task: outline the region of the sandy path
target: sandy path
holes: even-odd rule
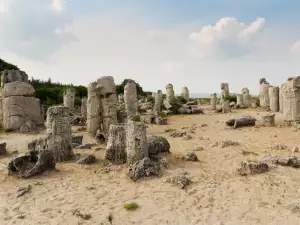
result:
[[[28,180],[24,180],[13,177],[8,177],[6,167],[10,157],[0,158],[0,224],[60,224],[64,225],[85,224],[109,224],[107,217],[109,213],[113,215],[113,224],[119,225],[136,224],[152,225],[157,224],[206,224],[219,225],[262,224],[300,224],[300,207],[291,209],[292,205],[300,203],[299,196],[300,170],[284,167],[273,168],[270,172],[256,176],[242,177],[236,174],[236,169],[242,160],[260,158],[268,154],[285,155],[300,155],[289,151],[296,146],[300,146],[299,133],[288,127],[260,128],[253,127],[234,130],[230,130],[225,127],[224,123],[227,119],[245,114],[249,114],[259,118],[258,112],[252,110],[222,115],[173,116],[169,120],[170,125],[164,126],[155,126],[149,125],[148,134],[159,134],[167,137],[171,144],[172,155],[167,156],[170,166],[161,178],[152,178],[136,182],[132,182],[126,178],[124,169],[119,172],[112,172],[108,174],[96,173],[102,167],[102,163],[90,166],[79,165],[74,163],[57,164],[58,171],[52,171]],[[27,143],[36,137],[32,135],[10,135],[0,136],[7,142],[9,151],[26,151]],[[184,190],[163,182],[165,177],[176,174],[181,171],[187,171],[191,176],[193,183]],[[180,138],[171,138],[163,131],[168,128],[175,128],[188,127],[193,124],[198,124],[192,140],[184,141]],[[201,162],[183,162],[175,158],[201,145],[205,150],[195,152]],[[228,139],[240,142],[240,146],[224,148],[212,147],[213,142]],[[19,198],[15,197],[17,186],[28,184],[33,186],[31,192]],[[273,143],[285,143],[290,149],[279,151],[271,151],[268,147]],[[129,202],[136,202],[141,206],[135,211],[129,212],[124,209],[123,205]],[[71,214],[76,209],[91,215],[90,220],[84,220]],[[255,152],[259,155],[242,155],[243,150]],[[95,152],[96,158],[103,158],[104,150]],[[88,142],[92,140],[86,133],[83,139]],[[88,153],[92,150],[80,150],[81,154]],[[200,127],[201,124],[207,124],[207,127]],[[278,121],[282,123],[280,115]]]

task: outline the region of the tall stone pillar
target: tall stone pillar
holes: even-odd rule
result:
[[[183,87],[182,90],[182,94],[181,94],[183,98],[187,101],[189,101],[190,97],[189,95],[189,91],[187,87]]]
[[[273,112],[279,112],[279,87],[275,86],[276,87],[270,86],[269,89],[270,106],[270,110]]]
[[[68,109],[73,110],[75,105],[75,90],[73,88],[69,88],[64,94],[63,98],[64,102],[64,106],[70,108]]]
[[[124,95],[125,107],[127,114],[128,118],[136,116],[138,113],[138,105],[137,90],[135,81],[129,80],[125,86],[124,89]]]
[[[243,95],[241,94],[237,94],[236,98],[237,96],[237,100],[236,104],[240,106],[243,106]]]
[[[85,97],[83,97],[81,101],[81,116],[86,119],[87,119],[87,98]]]
[[[266,80],[265,78],[261,78],[260,81],[260,93],[259,91],[260,106],[263,108],[268,108],[270,107],[269,90],[270,85]]]
[[[102,122],[101,114],[101,110],[100,89],[98,86],[97,82],[93,82],[88,85],[88,91],[87,110],[87,131],[95,135],[97,132],[97,130],[102,130],[101,127],[101,120]]]
[[[222,101],[228,97],[229,97],[229,84],[227,83],[221,83],[221,99]]]
[[[175,99],[175,95],[174,91],[173,86],[172,84],[168,84],[166,87],[166,98],[169,103],[172,103]]]
[[[215,93],[211,94],[211,108],[212,110],[216,110],[217,99],[217,95],[218,94]]]
[[[229,100],[223,100],[222,105],[222,113],[226,113],[230,112],[230,104]]]
[[[281,85],[279,89],[279,109],[280,113],[283,113],[284,103],[283,95],[282,86],[284,85]]]
[[[159,113],[161,112],[161,108],[163,100],[163,97],[161,89],[160,91],[159,89],[156,95],[155,100],[154,111]]]

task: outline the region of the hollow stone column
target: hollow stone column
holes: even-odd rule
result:
[[[101,120],[102,122],[101,115],[101,106],[100,93],[100,89],[98,86],[97,82],[93,82],[88,85],[88,91],[87,110],[87,131],[95,135],[96,134],[98,129],[101,129]]]
[[[241,94],[237,94],[236,98],[237,96],[237,100],[236,104],[240,106],[243,106],[243,95]]]
[[[81,101],[81,116],[86,119],[87,119],[87,98],[85,97],[83,97]]]
[[[63,98],[64,102],[64,106],[70,108],[68,109],[72,110],[74,109],[75,101],[75,90],[73,88],[69,88],[64,94]]]
[[[100,92],[101,113],[102,125],[102,129],[101,131],[106,135],[108,134],[109,128],[111,124],[117,124],[117,101],[118,101],[116,93],[116,85],[115,85],[113,77],[109,76],[104,76],[97,80]]]
[[[149,156],[148,149],[147,137],[146,132],[146,128],[145,124],[134,122],[136,121],[128,121],[126,128],[126,144],[127,164],[131,165],[140,160],[144,158]]]
[[[181,94],[184,99],[188,101],[189,101],[190,97],[189,95],[189,91],[187,87],[183,87],[182,90],[182,94]]]
[[[269,93],[269,89],[270,85],[266,80],[265,78],[261,78],[260,81],[260,93],[259,91],[260,106],[263,108],[269,108],[270,104]]]
[[[161,108],[163,100],[163,97],[161,89],[160,91],[159,89],[156,95],[155,100],[154,111],[159,113],[161,112]]]
[[[125,108],[128,117],[135,116],[137,115],[138,111],[138,105],[137,92],[136,83],[133,81],[129,80],[125,86],[124,89],[124,94]]]
[[[276,87],[270,86],[269,89],[270,106],[270,110],[273,112],[279,112],[279,87],[275,86]]]
[[[70,111],[68,107],[60,106],[53,106],[48,108],[47,112],[47,116],[46,127],[47,127],[46,134],[47,135],[45,140],[47,145],[46,149],[52,150],[54,154],[56,162],[66,161],[71,159],[75,156],[72,147],[72,134],[71,130],[70,117],[69,118]]]
[[[167,101],[171,103],[172,102],[175,100],[175,95],[174,91],[173,86],[172,84],[168,84],[166,87],[166,99],[169,100]]]
[[[217,98],[217,94],[216,93],[212,93],[214,94],[211,94],[211,109],[214,110],[216,109]]]

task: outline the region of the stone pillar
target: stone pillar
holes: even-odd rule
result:
[[[97,81],[100,91],[101,112],[102,118],[101,116],[102,122],[102,129],[101,131],[106,135],[108,134],[109,128],[111,124],[117,124],[117,101],[116,88],[113,77],[109,76],[104,76],[97,80]]]
[[[124,124],[118,125],[111,125],[109,130],[108,137],[107,148],[105,154],[105,159],[107,159],[110,163],[115,164],[117,165],[126,163],[127,156],[126,153],[126,125]]]
[[[163,100],[163,97],[162,92],[163,91],[159,90],[158,91],[155,98],[155,103],[154,108],[155,106],[154,111],[158,113],[162,112],[161,111],[161,108]]]
[[[64,94],[63,99],[64,102],[63,103],[64,106],[70,108],[68,109],[73,110],[75,105],[75,90],[73,88],[69,88]]]
[[[229,84],[227,83],[221,83],[221,99],[222,101],[228,97],[229,97]]]
[[[175,99],[175,95],[174,91],[173,86],[172,84],[168,84],[166,87],[166,98],[169,103],[172,103]]]
[[[273,112],[279,112],[279,87],[275,86],[276,87],[270,86],[269,89],[270,106],[270,110]]]
[[[230,102],[227,100],[223,100],[222,105],[222,113],[226,113],[230,112]]]
[[[123,94],[119,94],[118,97],[118,101],[120,104],[124,103],[124,98]]]
[[[212,110],[216,110],[217,99],[217,95],[218,94],[215,93],[211,94],[211,108]]]
[[[131,165],[140,160],[144,158],[149,156],[148,149],[147,137],[146,132],[146,128],[145,124],[139,123],[133,121],[129,121],[127,124],[126,131],[126,143],[127,163],[129,165]]]
[[[101,127],[101,120],[102,122],[101,113],[101,106],[100,93],[100,89],[97,84],[97,82],[93,82],[88,85],[88,91],[87,110],[87,130],[89,133],[96,134],[98,129],[102,130]]]
[[[128,117],[136,116],[138,112],[138,105],[137,92],[136,83],[133,81],[129,80],[125,86],[124,89],[124,95],[125,107],[127,114]]]
[[[237,94],[237,103],[236,104],[240,106],[243,106],[243,95],[241,94]]]
[[[241,92],[242,92],[243,98],[243,105],[244,107],[248,107],[251,106],[251,97],[249,93],[249,89],[247,88],[243,88]]]
[[[270,104],[269,93],[269,88],[270,84],[267,82],[265,78],[261,78],[260,81],[260,93],[259,91],[260,106],[263,108],[269,108]]]
[[[47,119],[46,126],[47,128],[46,132],[47,138],[46,136],[47,147],[46,149],[52,150],[54,154],[56,162],[66,161],[71,159],[75,156],[72,147],[72,136],[70,120],[70,111],[68,107],[60,106],[53,106],[48,108],[47,113]]]
[[[87,98],[85,97],[83,97],[81,101],[81,116],[86,119],[87,119]]]
[[[24,71],[16,70],[5,70],[2,72],[1,79],[1,87],[3,88],[6,83],[15,82],[13,81],[18,81],[28,83],[28,76]]]
[[[279,109],[280,113],[283,113],[284,103],[283,98],[282,87],[284,85],[281,85],[281,87],[279,89]]]
[[[153,99],[155,99],[156,95],[156,93],[154,91],[152,94]]]
[[[187,87],[184,87],[182,88],[182,92],[181,96],[187,101],[189,101],[190,97],[189,95],[189,91]]]

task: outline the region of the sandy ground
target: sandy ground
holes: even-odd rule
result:
[[[104,173],[98,172],[103,166],[104,145],[102,150],[76,150],[83,154],[94,153],[99,160],[97,164],[89,166],[72,163],[57,164],[57,171],[51,171],[39,176],[26,180],[7,175],[7,164],[13,154],[0,158],[0,224],[20,224],[33,225],[38,224],[65,225],[88,224],[106,225],[110,224],[107,217],[112,214],[112,224],[119,225],[135,224],[152,225],[176,224],[180,225],[199,224],[225,225],[256,224],[300,224],[300,170],[287,167],[274,167],[267,173],[245,177],[239,176],[236,171],[241,161],[249,159],[259,159],[268,154],[281,155],[287,156],[300,154],[291,152],[292,147],[300,146],[299,132],[290,127],[254,127],[231,130],[227,128],[224,123],[227,119],[241,116],[241,114],[248,114],[259,118],[264,113],[253,110],[247,111],[242,110],[223,115],[197,115],[173,116],[169,118],[169,125],[163,126],[150,125],[147,133],[166,136],[171,144],[171,155],[167,156],[169,167],[159,179],[155,177],[134,182],[125,177],[125,168],[117,172]],[[6,141],[9,152],[17,151],[21,152],[26,151],[28,142],[37,137],[33,135],[10,134],[1,136],[0,140]],[[191,140],[185,141],[180,138],[171,138],[164,130],[172,127],[180,130],[183,126],[188,127],[193,124],[197,124],[197,129]],[[176,186],[163,182],[166,177],[177,174],[182,171],[187,171],[191,178],[193,183],[183,190]],[[205,149],[196,153],[200,162],[184,162],[175,158],[201,146]],[[212,143],[225,139],[241,142],[240,146],[223,148],[211,147]],[[17,188],[27,184],[32,184],[32,191],[17,199],[16,194]],[[271,150],[267,147],[274,143],[282,143],[288,146],[288,150]],[[134,211],[128,211],[124,209],[124,204],[130,202],[136,202],[140,207]],[[90,215],[91,219],[85,220],[72,214],[76,209],[82,213]],[[91,142],[92,138],[84,133],[84,142]],[[278,113],[277,118],[277,124],[284,124]],[[242,154],[243,150],[256,153],[248,155]],[[207,127],[200,126],[207,123]]]

